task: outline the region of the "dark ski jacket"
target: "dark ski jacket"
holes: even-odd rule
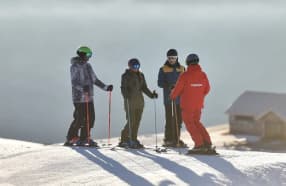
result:
[[[157,82],[159,87],[162,88],[163,88],[164,100],[164,105],[171,104],[171,101],[170,96],[171,90],[175,85],[179,77],[185,70],[184,66],[180,65],[180,63],[178,62],[173,65],[171,65],[167,60],[164,65],[160,68],[158,76],[158,80]],[[176,104],[179,104],[180,102],[180,98],[177,98],[176,100]]]
[[[134,72],[128,69],[127,69],[123,75],[122,73],[121,82],[121,92],[123,96],[124,99],[125,109],[127,109],[127,99],[129,104],[129,108],[133,109],[134,108],[144,108],[144,104],[143,91],[148,97],[152,98],[153,96],[152,92],[150,90],[147,86],[144,75],[142,72]]]
[[[93,90],[93,86],[94,84],[104,90],[107,90],[107,86],[102,82],[98,79],[93,70],[91,65],[88,63],[83,63],[79,57],[73,57],[71,60],[71,65],[70,70],[71,76],[72,90],[73,102],[76,103],[82,103],[86,102],[85,93],[84,95],[83,87],[87,86],[90,88],[89,89],[88,93],[89,97],[88,101],[91,102],[93,101],[94,92]]]

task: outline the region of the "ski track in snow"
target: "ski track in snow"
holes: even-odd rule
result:
[[[81,147],[63,147],[58,144],[54,145],[46,146],[18,141],[8,141],[11,149],[9,153],[5,152],[7,145],[4,145],[5,140],[0,139],[0,148],[1,152],[0,161],[0,185],[22,185],[32,186],[45,185],[133,185],[139,186],[152,185],[166,186],[171,185],[239,185],[243,186],[248,185],[269,185],[273,186],[280,185],[286,185],[286,154],[282,153],[249,152],[245,151],[236,151],[219,149],[221,156],[198,156],[200,155],[189,156],[182,154],[187,150],[181,150],[181,154],[176,150],[170,150],[165,153],[157,153],[153,150],[149,149],[141,150],[123,150],[119,149],[115,151],[110,150],[111,147],[104,147],[100,149]],[[22,147],[29,146],[28,150],[24,151]]]

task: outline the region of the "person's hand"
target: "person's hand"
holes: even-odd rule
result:
[[[86,84],[83,88],[83,91],[86,93],[88,93],[90,89],[91,88],[87,85]]]
[[[172,90],[176,87],[175,86],[174,84],[170,86],[171,91]]]
[[[173,101],[177,98],[170,96],[172,95],[169,96],[172,101]]]
[[[107,90],[108,91],[112,91],[113,89],[113,85],[108,85]]]
[[[159,98],[158,97],[158,95],[155,90],[154,90],[152,94],[152,98],[155,99]]]

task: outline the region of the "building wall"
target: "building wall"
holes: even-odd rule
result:
[[[283,138],[286,139],[286,122],[282,120],[278,117],[272,114],[269,114],[264,117],[261,118],[259,122],[263,125],[263,129],[262,134],[263,138],[267,138],[272,134],[277,134],[277,138],[279,138],[279,137],[283,139]],[[274,137],[275,139],[275,136]]]
[[[254,119],[255,118],[250,116],[246,116],[232,115],[234,116],[229,116],[230,130],[231,133],[246,134],[256,135],[260,136],[263,129],[261,124]]]

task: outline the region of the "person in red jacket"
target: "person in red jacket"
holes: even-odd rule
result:
[[[201,111],[204,106],[204,100],[205,96],[209,93],[210,89],[209,81],[205,72],[203,72],[199,64],[199,57],[195,54],[189,54],[186,60],[186,63],[188,67],[186,72],[182,73],[170,95],[171,99],[174,100],[180,95],[180,105],[182,112],[182,117],[187,129],[191,136],[195,144],[193,150],[208,150],[212,149],[212,143],[209,135],[207,131],[203,125],[200,120],[201,116]]]

